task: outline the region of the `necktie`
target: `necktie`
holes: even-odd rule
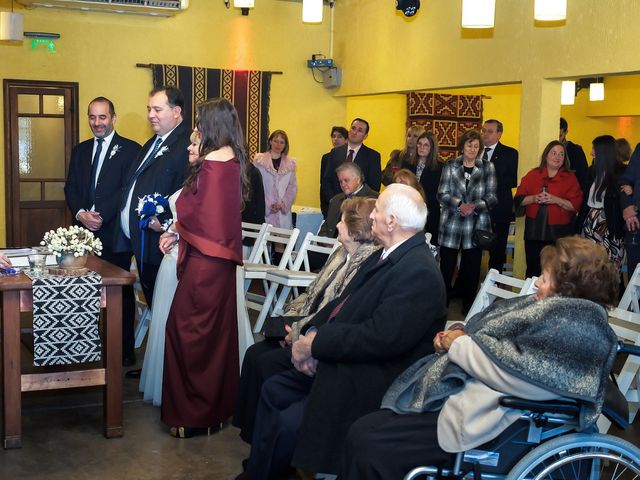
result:
[[[345,160],[345,163],[348,163],[353,161],[354,154],[354,150],[353,149],[349,149],[348,152],[348,154]]]
[[[89,189],[89,198],[91,205],[95,205],[95,191],[97,176],[98,166],[102,149],[102,145],[105,139],[102,138],[97,138],[97,145],[95,153],[93,157],[91,168],[90,182]]]
[[[127,195],[133,185],[138,177],[149,163],[154,159],[156,154],[160,148],[163,139],[159,136],[156,140],[150,153],[136,170],[133,174],[128,180],[126,189],[124,191]]]
[[[485,147],[482,159],[486,161],[487,160],[489,159],[488,155],[489,153],[492,149],[489,147]]]

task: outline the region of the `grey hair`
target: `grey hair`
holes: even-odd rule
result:
[[[393,183],[386,187],[385,191],[389,192],[383,206],[384,212],[388,215],[393,215],[397,220],[401,228],[407,230],[412,230],[416,232],[423,230],[425,225],[428,212],[427,207],[419,192],[412,187],[403,184]]]
[[[337,176],[340,172],[349,170],[353,173],[360,178],[360,184],[364,184],[365,180],[364,175],[361,169],[356,163],[352,162],[346,162],[339,165],[336,169],[336,174]]]

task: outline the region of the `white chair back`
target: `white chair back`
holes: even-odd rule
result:
[[[478,313],[484,310],[498,298],[505,299],[512,298],[520,295],[525,285],[526,281],[501,274],[496,269],[491,269],[487,274],[475,299],[465,319],[465,322]],[[501,288],[498,284],[512,287],[512,289]]]
[[[313,252],[330,256],[340,245],[339,241],[335,238],[320,236],[310,232],[306,234],[301,247],[297,254],[291,271],[298,271],[304,268],[305,271],[311,271],[308,255],[309,252]]]
[[[258,224],[242,222],[242,236],[243,240],[246,238],[250,238],[254,239],[254,243],[252,247],[250,247],[245,259],[248,263],[257,263],[262,256],[263,249],[266,247],[266,242],[264,238],[269,230],[272,226],[268,223]]]
[[[640,314],[640,307],[639,303],[640,293],[640,262],[631,275],[627,286],[618,305],[618,308],[635,312]]]

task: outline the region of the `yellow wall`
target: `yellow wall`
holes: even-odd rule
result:
[[[223,1],[194,0],[188,10],[170,18],[47,9],[25,10],[16,4],[15,11],[24,13],[24,30],[60,33],[54,54],[43,49],[32,50],[29,42],[18,43],[0,42],[0,78],[70,81],[79,83],[80,97],[80,139],[89,138],[90,132],[84,114],[88,102],[97,95],[105,95],[114,101],[118,114],[117,128],[120,133],[143,143],[151,134],[145,117],[147,94],[152,85],[151,70],[134,67],[138,63],[167,63],[215,68],[271,70],[285,73],[272,79],[270,118],[270,129],[285,129],[290,136],[291,154],[297,158],[299,190],[296,204],[319,205],[319,158],[330,147],[329,134],[331,126],[341,124],[345,116],[345,101],[314,81],[305,63],[312,53],[328,53],[330,38],[328,7],[325,7],[325,23],[318,25],[306,25],[301,23],[301,4],[297,2],[275,1],[258,2],[248,17],[241,16],[238,9],[225,9]],[[4,179],[4,131],[0,128],[0,174]],[[0,205],[0,243],[5,237],[4,205]],[[0,11],[10,10],[10,0],[0,0]]]

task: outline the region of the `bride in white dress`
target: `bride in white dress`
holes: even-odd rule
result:
[[[178,248],[177,243],[164,257],[159,268],[154,289],[153,302],[151,308],[152,313],[143,365],[140,377],[139,391],[144,393],[144,401],[149,402],[156,406],[161,406],[165,340],[165,330],[167,318],[178,282],[177,278],[176,269],[178,254]],[[188,148],[190,164],[199,157],[199,139],[195,132],[191,137],[191,144]],[[175,222],[177,219],[177,215],[175,203],[182,190],[178,190],[167,199]]]

